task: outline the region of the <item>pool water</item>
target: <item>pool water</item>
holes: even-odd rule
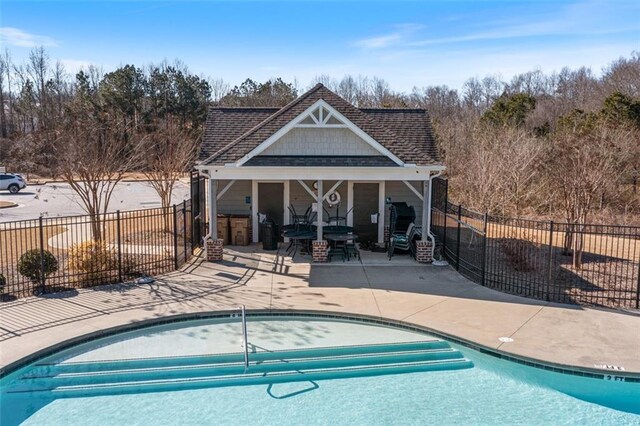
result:
[[[197,389],[87,396],[60,396],[47,392],[7,393],[21,376],[32,374],[34,370],[27,367],[3,379],[0,404],[2,425],[25,424],[69,425],[206,424],[334,424],[338,425],[381,424],[582,424],[640,425],[640,383],[613,382],[552,372],[507,361],[452,344],[435,342],[436,364],[458,363],[455,368],[411,373],[315,379],[312,372],[292,382],[263,383],[255,385],[208,387]],[[180,362],[212,354],[242,353],[241,329],[237,319],[208,319],[153,327],[94,341],[57,354],[39,362],[65,369],[110,362],[146,363],[159,357],[179,357]],[[311,348],[332,348],[358,345],[367,348],[431,345],[434,338],[425,334],[373,324],[321,318],[250,317],[248,325],[250,357],[267,356],[269,351],[303,353]],[[407,349],[406,355],[398,355],[399,363],[403,356],[412,357],[414,351]]]

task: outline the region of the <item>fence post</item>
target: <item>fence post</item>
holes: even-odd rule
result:
[[[549,223],[549,236],[548,259],[547,284],[547,288],[545,300],[550,302],[550,296],[553,278],[552,273],[553,275],[553,240],[554,222],[551,220]]]
[[[120,210],[117,210],[116,214],[117,230],[117,245],[118,267],[118,272],[119,282],[123,282],[122,271],[122,263],[121,240],[121,227],[120,214]]]
[[[179,268],[178,252],[177,231],[177,209],[175,203],[172,208],[173,212],[173,228],[174,258],[174,262],[175,270]]]
[[[640,309],[640,259],[638,259],[638,272],[637,270],[638,275],[637,279],[636,298],[636,309]]]
[[[39,228],[40,250],[40,258],[41,262],[40,281],[41,289],[40,293],[43,294],[45,293],[45,269],[44,246],[43,222],[42,214],[39,217]]]
[[[456,256],[456,270],[459,270],[460,262],[460,251],[461,229],[461,216],[462,204],[458,205],[458,209],[457,220],[458,218],[457,227],[457,235]]]
[[[443,260],[446,259],[446,253],[447,231],[447,226],[448,204],[448,180],[445,180],[445,188],[444,213],[444,224],[443,241],[442,256]]]
[[[184,258],[185,263],[186,263],[188,259],[187,252],[187,228],[186,207],[186,200],[183,200],[182,207],[183,228],[181,229],[183,230],[182,234],[183,238]]]
[[[484,234],[483,241],[482,258],[481,281],[481,285],[485,287],[486,273],[486,261],[487,243],[488,221],[488,213],[485,212],[484,217]]]

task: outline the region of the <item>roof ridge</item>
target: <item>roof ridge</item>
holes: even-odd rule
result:
[[[311,89],[278,110],[261,122],[256,125],[222,148],[208,157],[203,161],[205,164],[215,157],[220,155],[235,145],[239,141],[243,139],[274,119],[278,116],[291,109],[291,108],[310,96],[311,94],[324,87],[320,82]]]
[[[369,112],[375,111],[386,112],[427,112],[427,108],[408,108],[398,107],[394,108],[374,107],[365,107],[361,108],[357,108],[362,111]]]
[[[215,105],[211,105],[210,107],[209,105],[209,110],[263,110],[279,110],[281,107],[254,106],[227,106]]]

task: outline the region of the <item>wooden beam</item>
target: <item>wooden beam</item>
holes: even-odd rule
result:
[[[342,184],[343,180],[340,180],[328,191],[324,194],[323,199],[324,200],[333,192]]]
[[[301,180],[297,180],[300,185],[309,193],[314,200],[316,199],[317,195],[317,194],[308,187],[305,182]]]
[[[232,180],[219,192],[218,193],[216,199],[219,200],[230,188],[236,181],[237,180]]]
[[[424,201],[423,196],[409,181],[405,180],[401,181],[418,197],[421,201]]]

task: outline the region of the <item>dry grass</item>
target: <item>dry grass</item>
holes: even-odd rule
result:
[[[6,201],[0,201],[0,209],[7,208],[9,208],[17,206],[17,204],[12,202]]]

